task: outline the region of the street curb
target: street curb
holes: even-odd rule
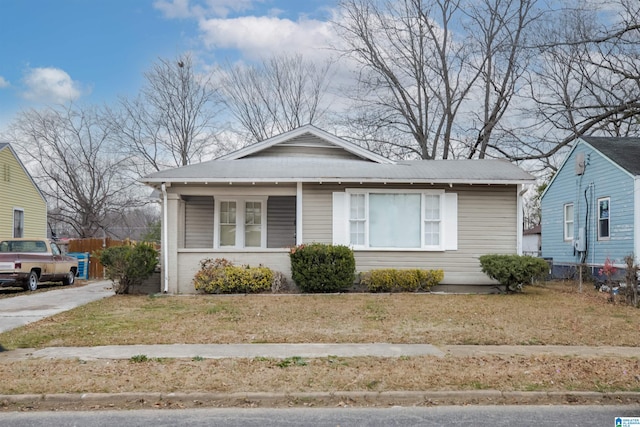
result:
[[[487,390],[475,391],[399,391],[377,392],[311,392],[289,393],[256,392],[238,393],[161,393],[157,392],[91,393],[0,395],[0,411],[25,410],[43,410],[64,409],[69,410],[146,409],[213,407],[372,407],[409,406],[485,405],[621,405],[640,404],[640,392],[614,392],[610,393],[590,392],[531,392]]]

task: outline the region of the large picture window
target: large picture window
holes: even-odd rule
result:
[[[598,240],[606,240],[610,238],[610,198],[602,198],[598,200]]]
[[[397,192],[369,190],[349,192],[347,210],[349,214],[348,228],[349,244],[355,248],[406,249],[432,249],[439,250],[443,249],[443,230],[444,192],[439,190],[433,191]]]
[[[574,238],[574,204],[564,204],[564,241],[572,241]]]

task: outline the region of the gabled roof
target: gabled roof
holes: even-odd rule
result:
[[[640,138],[630,137],[604,137],[582,136],[577,141],[567,155],[543,192],[540,198],[544,198],[562,169],[563,169],[574,151],[582,144],[587,144],[607,158],[607,159],[632,176],[640,175],[640,142]]]
[[[365,182],[410,183],[520,184],[531,183],[535,180],[533,176],[507,161],[501,160],[433,160],[401,161],[394,164],[382,164],[359,160],[288,157],[270,157],[232,160],[215,160],[154,173],[141,180],[149,184],[167,182],[192,183],[263,182]]]
[[[293,130],[248,146],[241,149],[220,157],[216,160],[237,160],[251,155],[287,141],[292,140],[306,134],[309,134],[321,139],[358,157],[378,163],[387,164],[393,163],[393,161],[363,148],[359,146],[320,129],[312,125],[308,124]]]
[[[9,143],[0,143],[0,152],[5,149],[10,150],[13,156],[16,160],[26,175],[33,185],[44,202],[47,203],[46,199],[44,195],[20,159],[15,151]]]
[[[308,125],[250,146],[214,160],[154,173],[140,180],[151,185],[166,183],[256,183],[260,182],[359,183],[409,183],[521,184],[534,182],[534,177],[513,164],[503,160],[423,160],[394,162],[312,126]],[[348,152],[348,156],[337,156],[330,154],[308,154],[309,145],[336,148]],[[269,149],[279,144],[287,148],[276,155]]]
[[[632,175],[636,176],[640,175],[640,138],[630,137],[593,137],[582,137],[581,139]]]

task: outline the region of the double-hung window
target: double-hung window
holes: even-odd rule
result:
[[[604,198],[598,199],[598,240],[606,240],[610,238],[610,198]]]
[[[386,249],[421,249],[444,250],[443,240],[444,228],[443,215],[445,203],[444,191],[440,190],[418,191],[360,190],[347,190],[348,233],[349,239],[349,244],[355,248]]]
[[[574,206],[571,202],[571,204],[564,204],[564,241],[572,241],[574,237]]]
[[[242,198],[226,199],[217,200],[217,205],[215,210],[214,221],[217,232],[217,237],[216,242],[218,247],[223,248],[257,248],[266,247],[266,200],[259,198]]]

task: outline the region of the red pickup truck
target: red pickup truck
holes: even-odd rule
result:
[[[10,239],[0,240],[0,287],[15,286],[21,286],[26,290],[36,291],[39,282],[61,282],[65,285],[73,285],[78,269],[78,259],[64,255],[55,243],[45,239],[14,238]]]

